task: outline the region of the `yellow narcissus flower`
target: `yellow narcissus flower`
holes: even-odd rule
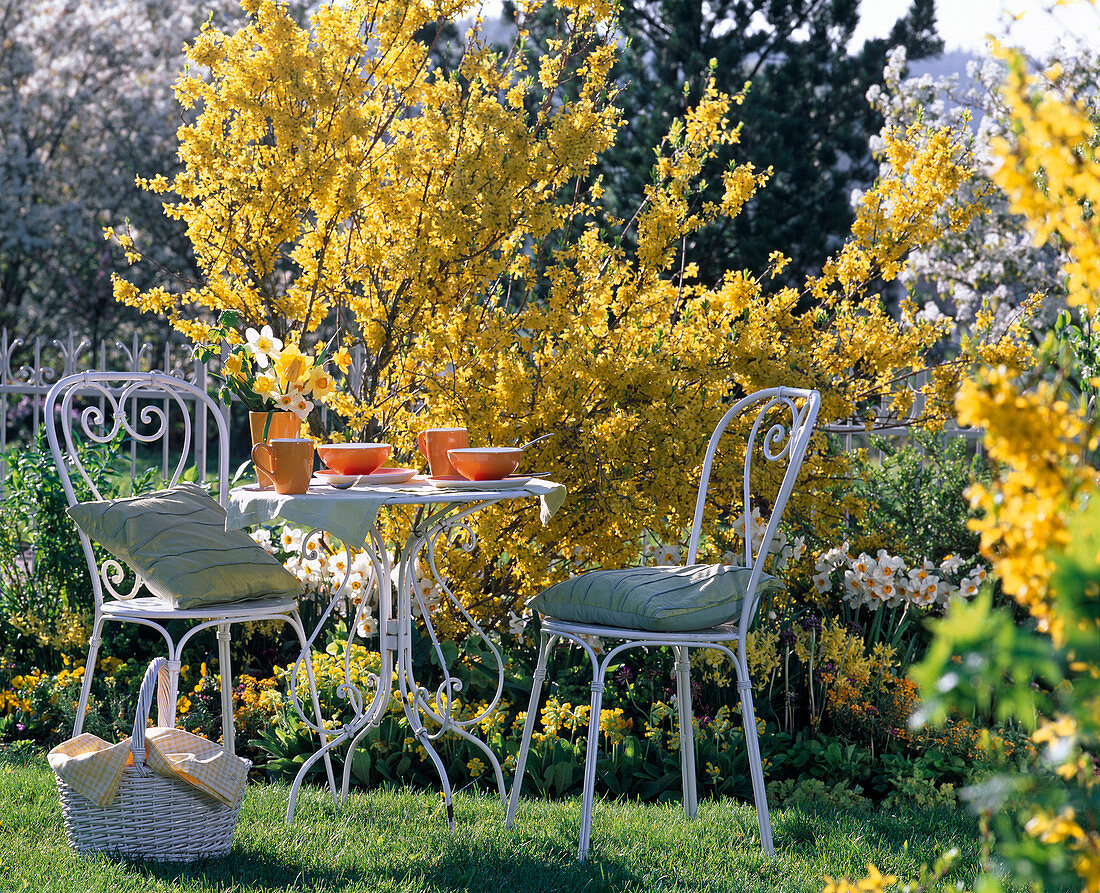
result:
[[[287,391],[298,385],[304,384],[313,366],[313,358],[307,355],[302,354],[297,345],[289,344],[274,359],[274,366],[280,382]]]
[[[276,381],[273,375],[267,374],[262,374],[256,377],[253,388],[258,395],[262,397],[269,397],[274,393],[276,386]]]
[[[308,389],[312,391],[313,395],[316,399],[324,399],[335,392],[335,384],[330,374],[322,366],[314,366],[309,373],[309,380]]]
[[[333,363],[344,373],[346,374],[351,364],[351,355],[346,347],[342,347],[333,354]]]
[[[243,359],[241,355],[237,353],[231,353],[226,358],[223,364],[223,370],[224,374],[227,379],[239,379],[242,375]]]

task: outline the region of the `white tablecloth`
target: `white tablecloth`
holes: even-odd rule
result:
[[[226,529],[230,530],[270,522],[277,518],[309,528],[321,528],[353,547],[365,541],[381,507],[387,505],[410,505],[484,502],[538,496],[540,500],[540,519],[545,526],[564,501],[567,490],[563,484],[534,478],[521,487],[505,489],[440,489],[426,481],[415,479],[407,483],[391,485],[364,485],[340,490],[324,485],[312,485],[306,494],[281,495],[272,490],[249,486],[235,488],[231,491],[227,511]]]

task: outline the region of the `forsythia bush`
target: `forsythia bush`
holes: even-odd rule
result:
[[[885,140],[885,175],[860,199],[851,238],[802,289],[771,285],[787,261],[777,249],[768,271],[731,271],[715,286],[698,281],[690,249],[693,232],[738,214],[769,175],[742,164],[725,172],[722,202],[701,202],[699,172],[718,146],[739,139],[731,117],[740,99],[707,88],[699,105],[673,125],[660,147],[646,199],[632,219],[597,222],[602,186],[588,171],[622,126],[610,71],[616,57],[614,8],[604,0],[562,3],[560,36],[541,57],[528,46],[523,23],[543,6],[541,0],[520,3],[517,42],[506,54],[488,49],[476,26],[467,34],[464,55],[451,72],[433,67],[421,30],[432,22],[455,20],[471,7],[466,1],[360,0],[320,7],[302,27],[277,0],[244,0],[250,22],[234,35],[206,25],[187,54],[209,77],[185,72],[176,86],[180,103],[198,115],[180,130],[182,173],[140,181],[145,188],[170,196],[165,212],[185,223],[204,277],[142,292],[120,276],[115,283],[117,299],[160,314],[197,341],[210,338],[212,311],[233,310],[244,328],[270,325],[277,337],[304,350],[331,339],[362,357],[346,391],[329,400],[353,437],[383,434],[406,456],[415,451],[414,433],[428,425],[467,425],[474,443],[512,443],[552,430],[558,437],[531,451],[530,463],[569,486],[568,507],[544,530],[528,509],[485,511],[474,521],[479,536],[494,547],[451,558],[449,571],[478,617],[500,620],[518,599],[579,567],[636,562],[647,529],[664,542],[678,539],[688,516],[705,439],[729,398],[780,383],[820,388],[823,419],[865,415],[884,398],[903,413],[915,398],[908,376],[924,367],[945,329],[905,304],[900,321],[887,313],[874,284],[896,278],[910,250],[970,221],[979,208],[951,200],[974,170],[965,133],[916,125]],[[858,507],[838,494],[846,460],[824,456],[824,438],[814,447],[791,510],[826,530]],[[926,395],[929,422],[943,415],[971,360],[1020,364],[1028,360],[1017,329],[994,340],[979,328],[962,353],[932,376]],[[136,263],[143,252],[130,233],[110,231]],[[625,253],[620,236],[636,228],[637,251]]]

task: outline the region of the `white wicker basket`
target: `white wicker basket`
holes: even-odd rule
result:
[[[168,695],[166,672],[160,672],[166,660],[158,657],[150,665],[142,682],[131,745],[134,765],[126,768],[114,800],[110,806],[97,806],[56,776],[66,834],[72,848],[80,854],[101,852],[138,859],[178,862],[225,856],[229,853],[243,795],[229,807],[181,780],[162,777],[145,766],[145,731],[158,678],[162,717],[169,714],[163,708]]]

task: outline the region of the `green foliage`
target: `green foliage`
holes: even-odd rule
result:
[[[880,462],[864,461],[854,476],[853,494],[867,505],[867,512],[851,532],[852,541],[865,541],[912,560],[927,558],[937,564],[949,555],[972,556],[978,554],[979,536],[966,527],[972,513],[964,491],[974,480],[988,480],[988,466],[980,456],[969,456],[966,438],[914,431],[909,441],[876,437],[870,446],[882,455]]]
[[[988,591],[971,605],[953,605],[949,616],[935,626],[935,640],[925,660],[912,671],[927,698],[923,716],[935,722],[952,711],[992,710],[1038,730],[1033,737],[1040,746],[1041,763],[1020,772],[998,774],[963,792],[975,810],[992,817],[988,827],[998,857],[1020,878],[1052,890],[1079,886],[1082,878],[1097,878],[1096,861],[1088,861],[1090,831],[1094,836],[1100,811],[1100,786],[1096,772],[1100,746],[1100,503],[1091,500],[1069,520],[1067,545],[1049,556],[1056,568],[1050,583],[1059,644],[1035,629],[1014,624],[1006,611],[991,609]],[[999,882],[992,877],[985,882],[990,890],[998,887]]]
[[[1090,407],[1094,409],[1100,396],[1100,387],[1097,383],[1097,378],[1100,374],[1100,314],[1091,316],[1081,311],[1063,310],[1057,317],[1053,328],[1048,334],[1044,347],[1051,365],[1067,377],[1069,384],[1080,397],[1081,409],[1088,415]]]
[[[842,780],[830,785],[816,778],[798,779],[789,779],[768,784],[768,798],[777,805],[790,806],[804,806],[814,808],[832,808],[852,810],[867,810],[871,804],[867,798],[863,797],[859,786],[852,787]]]
[[[927,809],[942,807],[953,807],[957,800],[954,784],[947,782],[937,783],[935,778],[921,773],[918,769],[914,774],[892,778],[891,783],[895,789],[883,800],[883,808],[894,809],[906,806]]]
[[[90,614],[94,606],[92,583],[75,526],[67,514],[67,501],[43,431],[39,431],[31,447],[14,447],[4,455],[8,470],[4,485],[4,500],[0,510],[0,655],[26,669],[38,667],[51,671],[60,670],[63,657],[80,658],[86,653]],[[79,458],[93,484],[105,499],[151,489],[156,474],[152,469],[130,478],[128,462],[120,456],[118,442],[103,445],[78,443]],[[79,501],[92,498],[92,491],[78,474],[71,479]],[[130,634],[112,629],[112,636],[119,635],[117,653],[130,654]],[[96,553],[99,560],[107,556]]]
[[[947,617],[932,624],[934,639],[923,661],[912,668],[912,676],[920,687],[924,698],[919,719],[942,723],[952,710],[974,711],[1003,720],[1014,719],[1031,728],[1035,727],[1040,706],[1046,699],[1042,690],[1032,685],[1036,679],[1051,687],[1062,679],[1062,670],[1045,637],[1023,629],[1016,624],[1011,609],[993,609],[991,588],[987,586],[973,602],[954,601]]]

